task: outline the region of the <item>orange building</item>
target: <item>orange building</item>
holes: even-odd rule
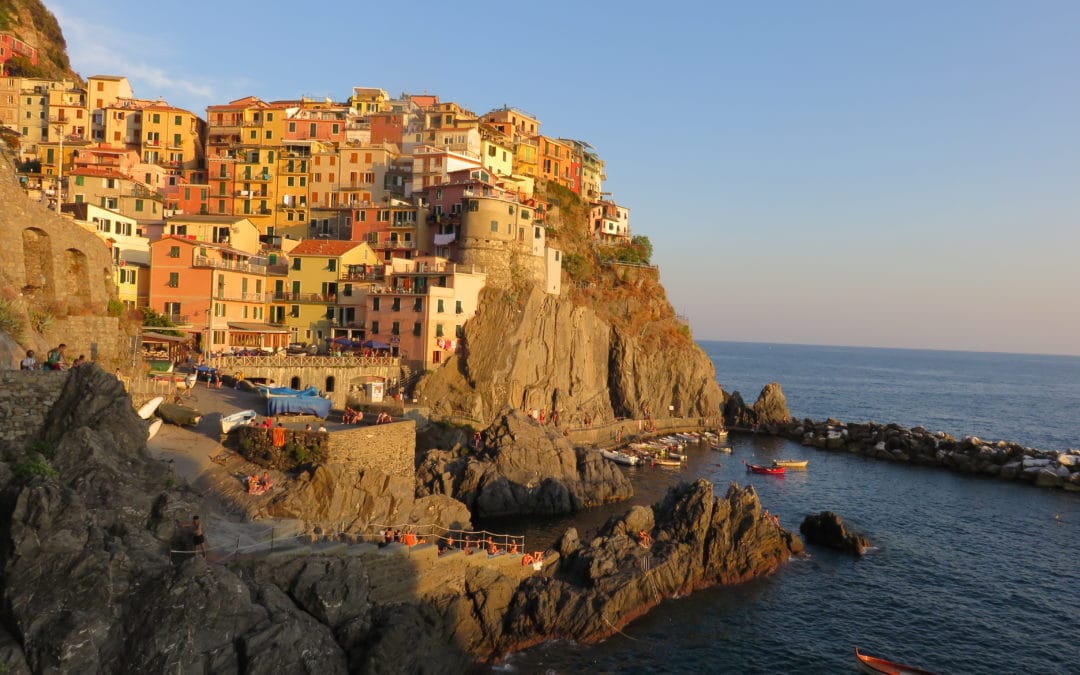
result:
[[[198,336],[198,344],[204,353],[233,349],[285,347],[289,340],[289,331],[283,327],[266,323],[269,286],[267,259],[228,246],[177,235],[167,235],[150,244],[151,260],[149,303],[151,308]]]

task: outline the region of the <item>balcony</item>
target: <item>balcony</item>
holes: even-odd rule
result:
[[[213,294],[214,300],[245,302],[255,302],[262,303],[267,295],[262,293],[238,292],[232,291],[218,288]]]
[[[196,255],[192,266],[197,267],[207,267],[217,269],[224,269],[261,275],[265,275],[267,270],[266,265],[242,261],[220,259]]]
[[[375,242],[368,242],[373,249],[379,250],[416,249],[416,241],[388,240],[387,241]]]
[[[337,302],[337,294],[305,293],[281,292],[274,292],[273,297],[274,301],[283,302],[325,303],[330,304]]]

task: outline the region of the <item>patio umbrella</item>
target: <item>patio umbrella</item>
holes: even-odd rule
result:
[[[379,341],[370,339],[363,342],[361,346],[374,349],[389,349],[389,344]]]

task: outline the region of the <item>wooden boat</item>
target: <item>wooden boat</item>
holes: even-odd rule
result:
[[[636,466],[640,461],[639,457],[618,451],[606,450],[601,450],[600,452],[603,457],[611,461],[628,466]]]
[[[688,455],[682,453],[669,451],[667,453],[667,458],[677,460],[683,462],[688,459]]]
[[[756,474],[773,475],[784,475],[786,471],[785,467],[766,466],[753,464],[749,464],[744,461],[748,471]]]
[[[860,669],[864,672],[879,675],[934,675],[930,671],[889,661],[884,659],[867,655],[861,654],[856,646],[855,654],[859,662]]]
[[[709,445],[712,450],[724,453],[731,454],[733,450],[731,446],[725,445],[721,445],[717,443]]]
[[[164,397],[158,396],[150,400],[138,409],[137,413],[141,419],[148,420],[152,416],[159,405],[164,401]]]
[[[192,407],[177,404],[163,403],[157,407],[157,414],[167,422],[173,424],[181,426],[196,426],[201,419],[202,413]]]
[[[676,467],[681,467],[683,463],[678,460],[672,459],[662,458],[654,458],[651,462],[653,466]]]
[[[776,467],[783,467],[791,469],[803,469],[807,468],[808,460],[782,459],[776,459],[771,463]]]
[[[228,433],[234,428],[248,424],[253,419],[258,415],[255,410],[243,410],[221,418],[221,425],[222,433]]]

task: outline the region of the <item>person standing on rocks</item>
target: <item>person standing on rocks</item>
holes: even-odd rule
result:
[[[192,530],[194,551],[206,558],[206,538],[203,526],[198,515],[194,515],[190,524],[180,524],[180,526]]]

